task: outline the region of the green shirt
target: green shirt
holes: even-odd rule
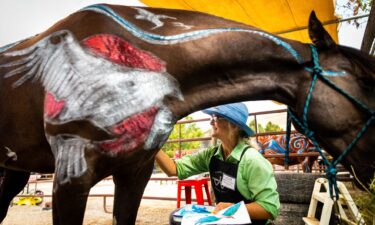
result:
[[[277,185],[274,175],[271,163],[261,155],[258,151],[253,148],[249,148],[244,155],[239,164],[236,181],[238,191],[248,200],[256,202],[260,205],[276,219],[280,205],[278,192],[276,191]],[[212,156],[217,158],[223,161],[221,146],[220,144],[218,151],[215,153],[216,146],[211,147],[191,155],[188,155],[176,161],[178,179],[185,179],[193,175],[194,175],[209,171],[209,164]],[[232,163],[237,163],[240,159],[242,151],[248,146],[241,141],[234,149],[225,161]]]

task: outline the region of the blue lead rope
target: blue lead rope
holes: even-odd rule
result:
[[[319,58],[318,53],[316,49],[313,45],[309,45],[311,49],[312,53],[313,64],[313,68],[306,68],[311,71],[312,81],[306,99],[303,111],[302,122],[296,117],[288,106],[288,114],[295,123],[301,128],[304,135],[308,137],[312,142],[323,159],[324,163],[327,167],[326,171],[326,175],[329,182],[329,192],[332,199],[336,198],[338,201],[339,197],[339,191],[337,185],[337,170],[336,166],[341,162],[343,158],[347,156],[357,142],[367,130],[369,126],[373,125],[375,121],[375,115],[374,111],[369,108],[364,104],[357,99],[346,92],[340,88],[332,82],[327,78],[323,76],[323,68],[319,64]],[[308,125],[308,121],[307,117],[308,109],[316,82],[318,78],[338,92],[343,95],[362,109],[366,111],[370,114],[370,117],[365,124],[357,134],[353,140],[339,157],[335,158],[330,163],[324,155],[317,141],[316,141],[314,132],[310,129]],[[287,151],[289,148],[290,131],[291,127],[287,122],[287,129],[286,133],[287,137]],[[333,195],[333,190],[335,191],[335,195]]]

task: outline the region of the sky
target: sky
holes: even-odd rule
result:
[[[104,3],[137,6],[146,6],[137,0],[58,0],[0,0],[0,7],[1,11],[0,16],[0,47],[7,44],[32,36],[45,30],[54,24],[54,23],[72,13],[88,5],[98,3]],[[339,44],[350,46],[356,48],[360,48],[365,28],[365,22],[359,29],[347,23],[339,25]],[[276,104],[271,101],[257,101],[244,103],[248,106],[249,112],[257,112],[280,109],[284,109],[287,108],[283,105]],[[260,122],[270,120],[275,123],[280,124],[285,124],[285,117],[281,117],[269,116],[271,119],[264,116],[265,119],[260,119]],[[191,115],[195,118],[207,118],[207,115],[200,112],[198,112]],[[337,0],[341,1],[345,0]]]
[[[4,45],[32,36],[45,30],[59,20],[80,9],[91,4],[102,3],[115,4],[124,5],[124,4],[132,6],[146,6],[137,0],[0,0],[0,7],[1,11],[0,16],[0,46]]]

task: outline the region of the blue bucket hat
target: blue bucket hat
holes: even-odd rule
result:
[[[248,116],[248,110],[245,104],[243,103],[230,103],[232,104],[227,104],[214,107],[203,110],[201,111],[209,115],[217,115],[223,117],[229,121],[240,127],[247,135],[248,136],[250,136],[254,134],[253,130],[249,127],[246,124]]]

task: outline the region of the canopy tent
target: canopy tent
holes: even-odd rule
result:
[[[260,0],[140,0],[145,4],[151,7],[181,9],[197,11],[203,12],[251,25],[272,33],[278,34],[283,37],[305,42],[311,42],[309,38],[307,29],[296,31],[290,31],[302,28],[307,26],[309,15],[314,9],[318,17],[323,23],[329,22],[338,19],[334,14],[335,9],[334,0],[266,0],[268,1]],[[324,26],[335,41],[338,42],[337,23]]]

